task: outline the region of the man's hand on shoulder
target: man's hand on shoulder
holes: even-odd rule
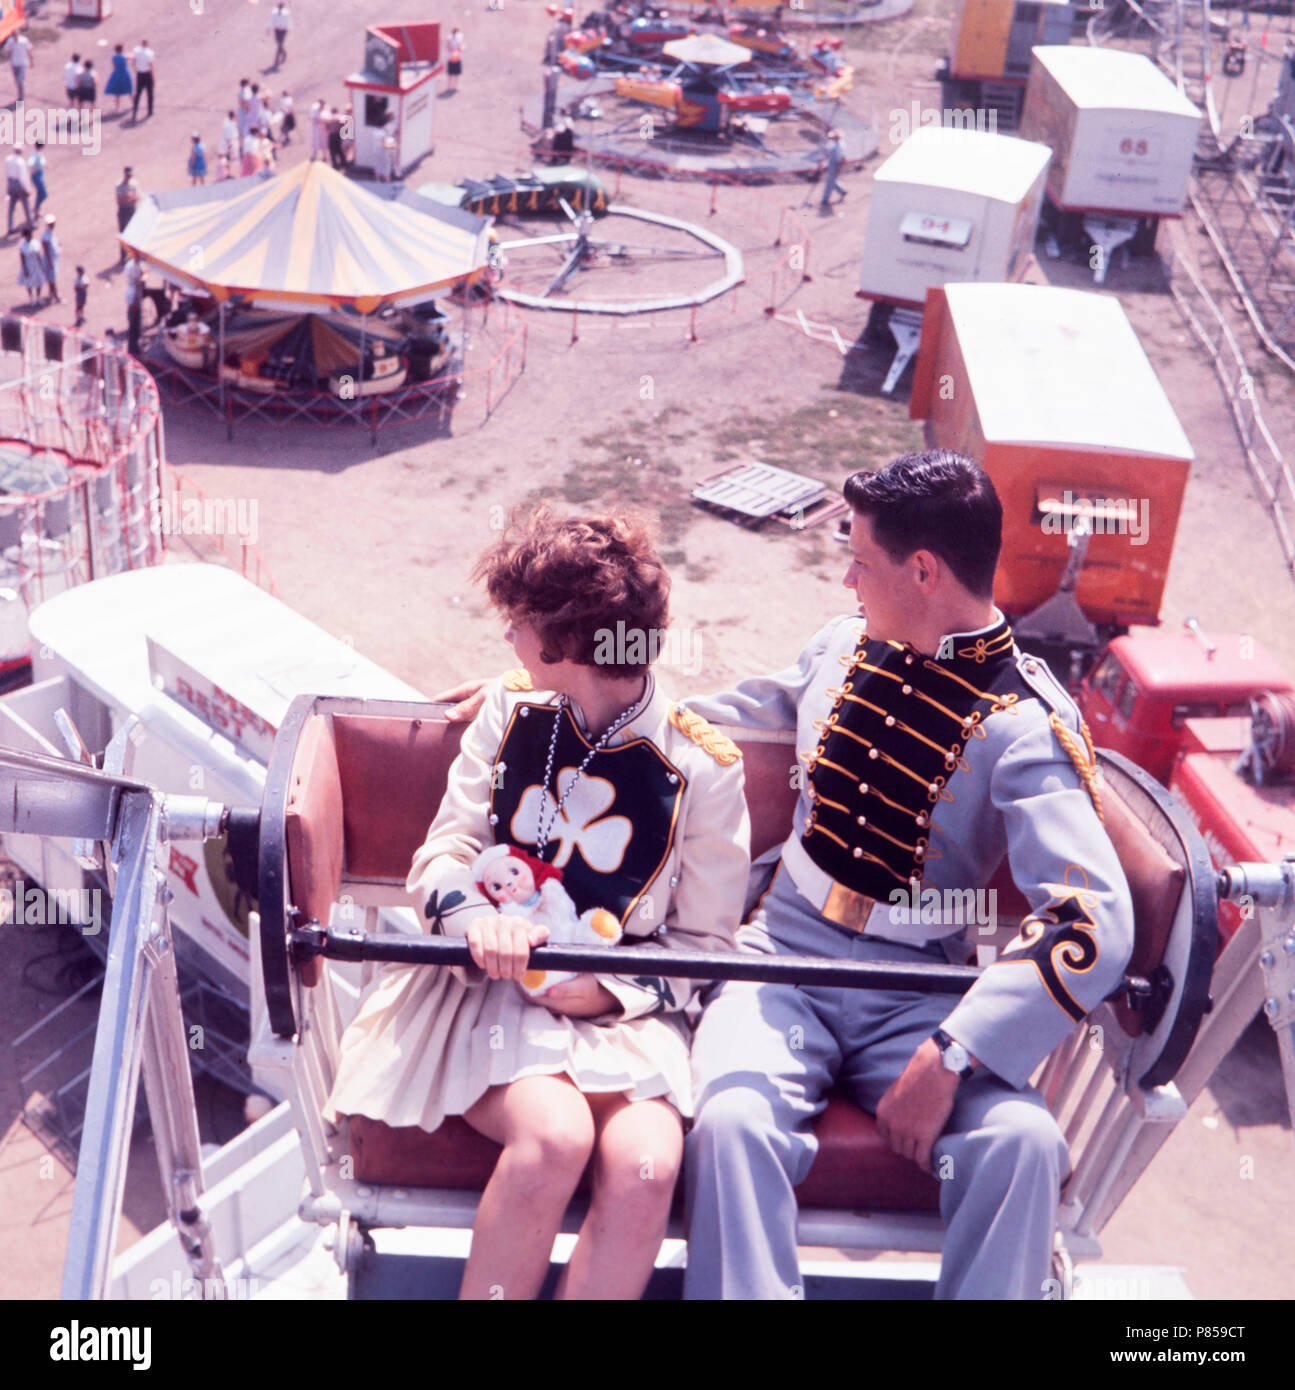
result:
[[[471,680],[451,689],[440,693],[432,697],[432,703],[449,703],[454,706],[445,712],[445,717],[448,722],[471,722],[484,704],[487,682],[482,680]]]
[[[916,1162],[924,1170],[931,1171],[931,1148],[942,1132],[951,1112],[960,1078],[957,1074],[946,1069],[936,1042],[929,1038],[921,1043],[901,1074],[883,1096],[877,1108],[876,1119],[881,1136],[893,1151]]]

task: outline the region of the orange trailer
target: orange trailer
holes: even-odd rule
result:
[[[1004,508],[1004,540],[994,599],[1010,615],[1032,614],[1064,589],[1063,576],[1085,531],[1089,532],[1074,593],[1087,621],[1116,631],[1130,624],[1157,624],[1193,450],[1118,300],[1093,292],[1019,284],[957,283],[928,291],[910,411],[913,418],[925,418],[928,446],[952,448],[977,460],[993,478]]]

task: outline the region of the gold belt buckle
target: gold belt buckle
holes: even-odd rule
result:
[[[823,915],[838,925],[860,934],[865,933],[870,914],[878,901],[874,898],[849,889],[838,883],[833,883],[821,910]]]

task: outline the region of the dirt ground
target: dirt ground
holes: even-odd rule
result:
[[[867,312],[854,296],[873,162],[844,176],[849,195],[833,215],[818,215],[818,188],[801,182],[749,192],[719,190],[712,215],[708,188],[623,177],[616,196],[638,206],[692,217],[739,244],[749,257],[747,286],[700,317],[695,342],[678,316],[615,325],[581,317],[574,343],[570,315],[529,314],[527,369],[487,420],[478,385],[470,385],[447,430],[412,424],[382,432],[375,447],[364,429],[239,426],[231,443],[211,416],[174,408],[166,411],[168,458],[215,497],[254,504],[259,548],[286,602],[428,694],[512,664],[498,623],[466,581],[472,561],[512,506],[541,498],[587,510],[641,509],[656,516],[674,577],[674,624],[697,635],[696,660],[662,673],[677,694],[720,688],[735,677],[785,665],[819,622],[851,601],[840,591],[844,552],[827,528],[744,530],[690,506],[689,487],[731,460],[760,459],[839,484],[847,473],[920,445],[920,425],[908,419],[904,386],[893,400],[879,396],[883,357],[838,349],[764,313],[771,271],[788,248],[771,246],[785,207],[807,232],[808,279],[782,308],[837,328],[846,346],[858,339]],[[121,283],[113,269],[113,184],[129,162],[145,190],[182,187],[189,132],[203,132],[210,156],[240,75],[290,89],[302,114],[316,95],[341,100],[341,78],[359,64],[364,23],[391,20],[389,5],[298,6],[284,70],[271,75],[263,6],[191,7],[141,0],[130,23],[69,24],[49,6],[31,22],[37,57],[27,99],[61,102],[62,61],[76,49],[105,71],[111,43],[133,44],[145,27],[158,53],[158,113],[151,121],[105,120],[101,154],[52,148],[48,181],[69,267],[84,261],[93,281],[89,322],[94,331],[125,325]],[[1251,1299],[1287,1298],[1295,1281],[1295,1252],[1271,1239],[1290,1219],[1290,1127],[1275,1104],[1240,1110],[1231,1098],[1271,1087],[1276,1054],[1261,1033],[1241,1064],[1204,1095],[1105,1233],[1112,1261],[1180,1265],[1197,1295]],[[1112,271],[1106,288],[1122,301],[1197,452],[1163,613],[1169,626],[1194,613],[1207,628],[1250,630],[1295,671],[1295,586],[1247,473],[1222,393],[1206,359],[1166,290],[1165,265],[1175,247],[1207,261],[1208,245],[1189,221],[1162,230],[1160,261]],[[437,100],[436,149],[408,179],[413,185],[529,168],[517,107],[536,86],[547,17],[539,0],[505,0],[503,9],[447,4],[435,16],[466,31],[465,71],[459,91]],[[951,0],[918,0],[911,14],[851,34],[845,43],[859,78],[849,106],[871,119],[888,154],[893,111],[940,101],[932,75],[947,34]],[[1286,376],[1256,370],[1271,424],[1283,445],[1295,448],[1295,406]],[[484,366],[501,329],[472,319],[469,366]],[[1043,259],[1040,274],[1055,284],[1088,285],[1082,268]],[[1238,1183],[1235,1152],[1262,1155],[1253,1182]],[[58,1223],[41,1220],[41,1239],[56,1241]],[[306,157],[300,140],[284,156],[288,166]],[[57,306],[40,317],[68,321]]]

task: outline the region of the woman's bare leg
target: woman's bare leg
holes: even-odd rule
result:
[[[657,1099],[630,1103],[620,1094],[586,1095],[597,1130],[592,1201],[556,1296],[566,1299],[638,1299],[646,1286],[665,1232],[682,1153],[682,1121],[670,1103]]]
[[[587,1100],[569,1080],[560,1076],[533,1076],[490,1089],[463,1117],[476,1129],[505,1148],[479,1203],[471,1248],[460,1291],[460,1299],[535,1299],[547,1273],[553,1244],[563,1214],[594,1147],[594,1123]]]

